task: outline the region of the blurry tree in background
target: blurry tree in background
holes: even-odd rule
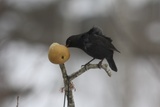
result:
[[[160,107],[160,101],[160,57],[160,0],[1,0],[0,3],[0,107],[16,107],[16,96],[20,95],[20,107],[62,107],[63,103],[63,95],[59,90],[63,85],[62,79],[59,67],[58,65],[54,65],[50,63],[47,57],[48,48],[51,43],[54,42],[65,44],[65,40],[71,35],[81,33],[87,31],[94,26],[98,26],[103,29],[104,34],[105,34],[113,39],[113,43],[121,52],[121,54],[115,53],[114,55],[116,63],[118,67],[118,73],[113,73],[111,78],[107,77],[107,74],[101,70],[92,70],[84,74],[75,80],[74,83],[77,90],[74,94],[76,107],[107,107],[105,106],[114,107]],[[71,53],[71,58],[66,64],[69,73],[76,71],[84,64],[91,59],[91,58],[82,51],[77,49],[70,49]]]

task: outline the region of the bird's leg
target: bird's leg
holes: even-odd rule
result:
[[[82,68],[84,66],[86,69],[86,65],[87,65],[95,59],[94,57],[93,59],[92,59],[88,62],[85,64],[81,66]]]
[[[104,59],[103,59],[98,63],[98,67],[101,68],[102,67],[102,63]]]

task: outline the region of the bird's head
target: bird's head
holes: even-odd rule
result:
[[[70,36],[66,41],[66,46],[69,47],[77,47],[78,45],[78,39],[76,35],[72,35],[74,36]]]

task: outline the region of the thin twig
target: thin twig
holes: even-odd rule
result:
[[[19,107],[19,96],[17,96],[17,103],[16,107]]]
[[[71,81],[82,74],[90,69],[95,69],[99,68],[98,64],[89,64],[85,66],[76,72],[72,74],[69,76]],[[108,65],[107,64],[103,64],[102,66],[101,64],[101,68],[105,70],[109,77],[111,77],[111,73],[109,69],[108,70]]]

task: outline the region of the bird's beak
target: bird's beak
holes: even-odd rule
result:
[[[64,45],[68,48],[69,45],[68,44]]]

